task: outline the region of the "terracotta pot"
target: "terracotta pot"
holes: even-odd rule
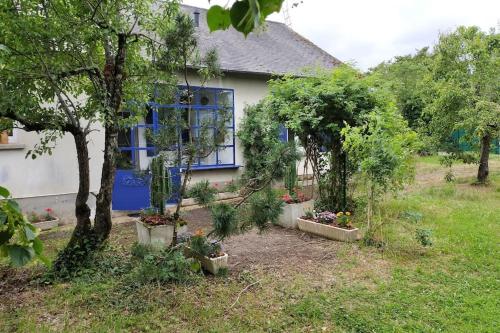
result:
[[[9,138],[8,133],[7,131],[4,131],[0,132],[0,144],[7,144],[9,143],[8,136]]]

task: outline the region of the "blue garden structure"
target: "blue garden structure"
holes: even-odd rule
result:
[[[146,112],[143,121],[125,128],[119,133],[118,144],[120,153],[118,158],[113,191],[112,210],[136,211],[150,206],[150,182],[149,165],[150,159],[158,153],[159,149],[151,142],[146,134],[148,130],[156,134],[165,119],[177,119],[171,117],[184,117],[185,121],[189,112],[191,133],[196,136],[202,124],[208,120],[217,120],[218,111],[222,109],[230,113],[231,117],[226,123],[228,133],[223,144],[219,145],[213,153],[203,158],[198,158],[192,165],[192,171],[217,169],[238,168],[235,162],[235,131],[234,108],[234,93],[233,89],[202,87],[190,87],[192,98],[192,103],[183,103],[182,93],[188,89],[184,86],[179,86],[175,95],[173,104],[161,104],[154,101],[147,103]],[[180,187],[181,177],[185,165],[172,165],[169,170],[174,185],[174,193],[167,203],[175,203],[179,198],[178,193],[175,189]],[[188,139],[188,135],[182,132],[178,132],[184,144]],[[177,145],[168,150],[173,154],[183,148]],[[124,117],[131,116],[125,112]],[[215,125],[213,127],[215,135]]]

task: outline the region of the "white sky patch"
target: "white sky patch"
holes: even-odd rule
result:
[[[305,0],[294,9],[291,4],[300,0],[288,0],[290,17],[293,29],[342,61],[354,63],[364,71],[386,60],[391,60],[394,56],[414,53],[417,49],[434,44],[438,39],[439,33],[451,31],[461,25],[476,25],[486,32],[493,27],[500,27],[500,0],[350,0],[346,1],[334,0]],[[220,0],[185,0],[184,4],[207,8],[212,4],[226,5],[235,1]],[[272,15],[269,19],[284,22],[283,13]]]

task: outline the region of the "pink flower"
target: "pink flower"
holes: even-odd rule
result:
[[[288,194],[284,194],[282,197],[282,200],[287,203],[291,203],[293,202],[293,198],[287,193]]]

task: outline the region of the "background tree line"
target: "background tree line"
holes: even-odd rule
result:
[[[460,160],[478,164],[477,183],[485,183],[488,179],[488,161],[490,152],[500,136],[500,34],[498,29],[492,29],[488,32],[483,32],[477,27],[459,27],[453,32],[441,34],[437,43],[432,48],[426,47],[420,50],[414,55],[400,56],[391,61],[382,63],[370,70],[369,74],[381,78],[395,95],[400,112],[407,119],[409,126],[419,134],[422,144],[420,153],[434,153],[440,151],[449,153],[447,161]],[[462,150],[463,143],[472,148],[470,153]],[[466,134],[457,138],[458,131]]]

